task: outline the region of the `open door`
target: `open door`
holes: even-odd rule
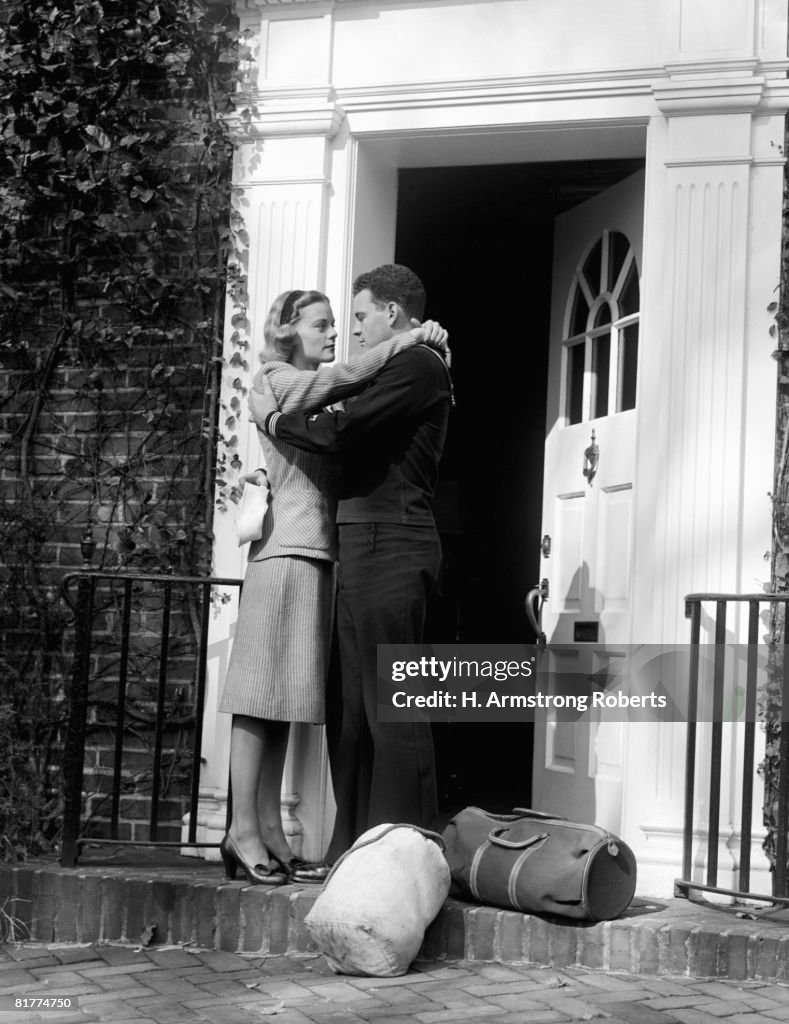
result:
[[[548,597],[543,607],[542,627],[549,647],[542,656],[544,669],[589,674],[601,667],[619,647],[630,642],[634,461],[637,418],[637,387],[644,178],[641,171],[558,217],[555,224],[547,427],[545,450],[541,578],[548,581]],[[598,723],[589,712],[576,721],[543,711],[535,726],[533,806],[619,831],[621,820],[622,772],[625,734],[623,723]]]

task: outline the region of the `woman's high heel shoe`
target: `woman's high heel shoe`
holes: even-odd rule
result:
[[[276,870],[280,865],[276,862],[267,866],[261,864],[251,865],[243,858],[231,837],[227,833],[220,844],[220,852],[228,879],[235,880],[238,867],[240,867],[250,883],[277,886],[284,885],[288,880],[287,872]]]

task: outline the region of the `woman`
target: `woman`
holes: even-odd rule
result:
[[[280,809],[281,782],[291,721],[321,724],[325,719],[324,693],[333,591],[333,564],[336,558],[335,515],[336,466],[333,461],[260,434],[272,496],[261,539],[251,546],[231,659],[219,711],[233,714],[230,763],[233,808],[230,829],[219,847],[228,877],[234,878],[239,866],[252,884],[282,885],[287,881],[322,882],[329,870],[326,864],[309,864],[292,856],[282,828]],[[257,375],[265,374],[283,412],[310,412],[359,392],[396,352],[423,341],[445,348],[446,333],[432,321],[381,344],[349,364],[336,364],[316,372],[319,365],[333,360],[337,334],[329,301],[321,292],[295,290],[278,296],[264,324],[264,366]]]

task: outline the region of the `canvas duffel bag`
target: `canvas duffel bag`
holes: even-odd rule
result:
[[[594,921],[614,919],[630,905],[636,888],[636,861],[631,849],[618,837],[596,826],[571,822],[560,817],[517,807],[512,814],[494,814],[475,807],[467,807],[452,818],[443,834],[452,881],[452,894],[462,898],[471,898],[481,903],[529,912],[546,913]]]
[[[389,977],[405,974],[419,950],[426,929],[436,916],[449,892],[450,874],[443,852],[442,836],[408,824],[378,825],[363,834],[335,864],[304,923],[320,951],[336,973],[367,976]]]

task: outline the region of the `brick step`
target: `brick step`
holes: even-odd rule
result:
[[[264,887],[225,881],[219,865],[192,858],[177,858],[184,866],[113,866],[94,864],[68,869],[52,863],[0,865],[0,906],[21,924],[21,935],[46,942],[128,942],[135,945],[181,944],[225,951],[267,954],[304,954],[317,953],[303,922],[319,891],[317,886]],[[733,908],[702,906],[683,900],[637,899],[621,919],[595,924],[537,916],[448,900],[426,934],[419,959],[522,963],[560,967],[574,966],[637,974],[789,981],[789,911],[772,911],[768,920],[738,917]]]

